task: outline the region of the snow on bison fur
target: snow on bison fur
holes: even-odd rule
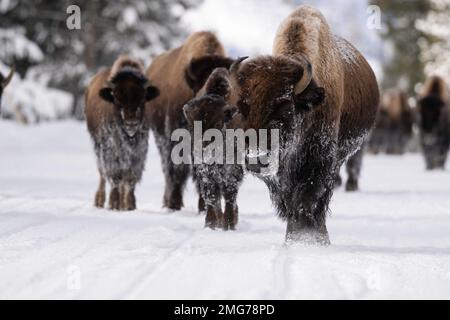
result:
[[[159,90],[150,84],[149,80],[144,75],[144,69],[140,63],[123,55],[118,59],[111,68],[98,73],[91,81],[85,95],[85,111],[88,129],[94,144],[100,176],[100,183],[95,198],[95,206],[104,207],[106,198],[105,193],[105,183],[107,179],[111,186],[109,201],[109,209],[114,210],[136,210],[136,202],[134,192],[136,184],[141,181],[147,155],[149,135],[149,126],[145,121],[144,115],[145,103],[159,96]]]
[[[320,12],[309,6],[300,6],[281,25],[274,44],[273,56],[262,56],[235,64],[227,74],[229,86],[229,104],[237,106],[242,116],[244,129],[280,129],[280,166],[273,175],[260,176],[268,186],[280,217],[287,221],[286,241],[317,245],[328,245],[330,241],[326,225],[326,220],[329,204],[333,193],[334,181],[336,174],[345,161],[361,148],[374,124],[379,104],[379,91],[376,77],[364,57],[347,41],[332,34],[326,21]],[[253,165],[252,170],[259,173]]]

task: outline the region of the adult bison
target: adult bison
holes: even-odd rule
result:
[[[109,208],[113,210],[136,210],[135,187],[142,177],[148,150],[149,128],[145,121],[144,114],[145,103],[157,97],[159,92],[144,75],[144,69],[140,62],[125,56],[118,59],[111,68],[101,71],[93,78],[86,91],[85,98],[86,103],[85,110],[88,130],[94,143],[100,177],[100,182],[98,190],[95,196],[95,205],[100,208],[104,207],[106,198],[105,193],[105,184],[107,180],[110,184],[111,188],[109,199]]]
[[[198,32],[190,36],[182,46],[163,54],[155,59],[147,71],[147,75],[161,91],[161,95],[156,99],[150,102],[147,107],[146,117],[151,125],[162,160],[162,165],[166,182],[163,205],[170,210],[180,210],[183,206],[183,191],[191,170],[191,166],[186,164],[176,165],[171,158],[172,149],[176,146],[176,142],[171,141],[171,136],[174,130],[182,128],[188,128],[186,119],[183,112],[183,106],[189,101],[195,97],[197,92],[203,87],[212,71],[219,67],[229,68],[233,61],[225,56],[224,48],[215,35],[209,32]]]
[[[418,120],[420,135],[420,139],[428,170],[443,169],[447,160],[450,144],[450,106],[448,98],[448,94],[446,84],[442,78],[435,76],[428,79],[418,99]]]
[[[0,113],[1,111],[1,103],[3,92],[6,87],[10,82],[12,80],[14,73],[14,67],[13,67],[10,72],[8,76],[4,77],[0,72]]]
[[[381,104],[375,127],[371,135],[369,142],[369,151],[376,154],[383,152],[392,155],[401,155],[405,153],[408,145],[413,135],[414,116],[413,111],[408,102],[408,97],[406,93],[400,90],[391,90],[384,93]]]
[[[281,24],[275,42],[273,55],[260,57],[234,64],[227,76],[229,104],[237,106],[243,118],[243,129],[280,129],[280,158],[278,170],[272,175],[260,175],[268,186],[280,217],[287,220],[286,240],[305,243],[326,245],[330,243],[326,223],[328,208],[333,192],[336,173],[345,161],[359,149],[365,141],[374,124],[379,104],[379,91],[375,75],[364,57],[347,41],[332,34],[326,21],[320,12],[309,6],[301,6]],[[258,150],[249,150],[250,154],[257,154]],[[259,171],[252,166],[253,171]]]

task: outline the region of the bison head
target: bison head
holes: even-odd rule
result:
[[[230,105],[237,106],[239,111],[242,115],[244,129],[283,129],[291,125],[296,117],[310,111],[317,106],[321,105],[325,98],[325,90],[317,85],[313,78],[311,64],[304,58],[293,59],[281,56],[264,56],[247,61],[243,58],[236,60],[230,68],[229,72],[220,74],[223,79],[222,83],[228,86],[227,100]]]
[[[192,90],[196,94],[202,89],[210,76],[215,69],[220,68],[224,68],[228,69],[234,61],[233,59],[218,55],[207,55],[198,58],[192,59],[187,67],[185,71],[185,79],[188,85]]]
[[[127,134],[131,137],[135,136],[142,125],[144,120],[144,110],[146,102],[153,100],[159,96],[159,90],[150,84],[150,81],[141,74],[134,70],[130,69],[125,69],[116,74],[113,78],[108,81],[105,87],[100,90],[100,97],[106,101],[113,104],[114,106],[115,113],[119,121],[123,126]]]
[[[323,102],[325,96],[324,89],[317,86],[312,78],[312,67],[306,59],[298,60],[282,57],[267,56],[254,59],[242,64],[237,61],[230,71],[236,85],[234,100],[243,116],[247,129],[282,129],[291,124],[296,115],[308,112]]]
[[[184,113],[190,127],[192,127],[196,121],[202,122],[202,126],[203,130],[214,129],[222,130],[233,118],[237,113],[237,108],[229,105],[227,101],[229,97],[229,86],[227,77],[228,73],[227,69],[221,68],[217,68],[211,75],[206,84],[199,93],[198,96],[183,107]]]
[[[1,100],[3,92],[3,91],[10,82],[12,79],[14,74],[15,68],[13,67],[10,72],[8,76],[5,78],[0,72],[0,108],[1,106]]]

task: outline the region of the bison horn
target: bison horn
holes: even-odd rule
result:
[[[15,66],[13,66],[9,74],[3,82],[2,85],[3,89],[4,88],[9,84],[13,77],[15,70]]]
[[[241,57],[236,60],[230,67],[230,73],[235,74],[237,73],[242,62],[248,59],[249,57],[247,56],[245,57]]]
[[[301,94],[309,85],[311,83],[313,75],[311,63],[302,55],[298,57],[303,68],[304,72],[302,77],[298,83],[296,84],[294,93],[297,95]]]

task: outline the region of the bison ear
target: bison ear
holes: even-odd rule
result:
[[[147,92],[146,96],[146,100],[147,102],[157,98],[160,94],[160,93],[159,89],[153,86],[148,86],[146,90]]]
[[[297,112],[306,112],[310,111],[316,107],[321,105],[324,101],[326,97],[325,89],[323,87],[319,87],[313,80],[309,86],[300,94],[295,97],[295,106]]]
[[[111,103],[115,103],[114,102],[113,90],[111,88],[107,87],[104,88],[99,91],[99,96],[104,100]]]
[[[233,62],[233,60],[222,56],[214,55],[209,56],[205,56],[198,58],[192,60],[188,66],[185,71],[185,79],[188,85],[195,93],[197,93],[202,89],[212,72],[217,68],[224,68],[229,69]]]

